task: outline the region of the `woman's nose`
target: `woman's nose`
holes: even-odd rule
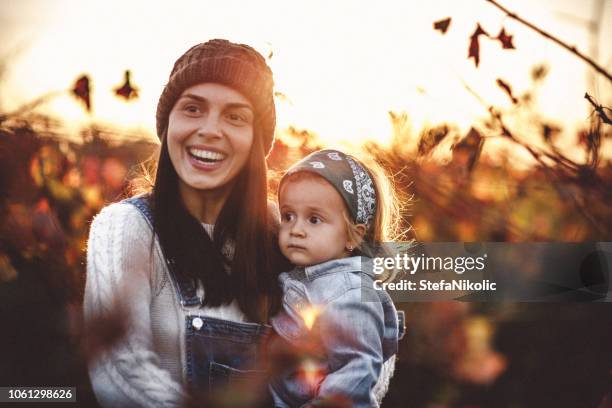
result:
[[[222,134],[221,135],[220,123],[220,119],[217,115],[211,114],[202,118],[199,124],[197,132],[198,136],[207,137],[220,138]]]

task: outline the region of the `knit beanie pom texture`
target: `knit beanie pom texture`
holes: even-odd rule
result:
[[[158,137],[161,138],[168,125],[168,117],[174,105],[184,90],[196,84],[209,82],[222,84],[230,87],[242,93],[254,106],[256,119],[260,124],[266,154],[271,149],[274,138],[274,130],[276,122],[276,116],[273,93],[273,79],[271,71],[262,55],[248,45],[234,43],[220,39],[215,39],[204,43],[196,45],[183,54],[175,63],[166,86],[162,92],[158,103],[156,116]]]

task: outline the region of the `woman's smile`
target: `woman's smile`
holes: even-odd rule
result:
[[[207,171],[213,171],[218,169],[222,166],[228,155],[216,149],[209,147],[192,146],[186,148],[191,165],[198,170]]]

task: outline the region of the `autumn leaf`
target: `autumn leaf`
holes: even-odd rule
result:
[[[535,82],[541,81],[545,78],[548,73],[548,67],[544,64],[540,65],[537,65],[532,68],[531,73],[532,80]]]
[[[92,111],[91,110],[90,89],[90,81],[88,75],[83,75],[78,78],[71,92],[80,100],[84,103],[88,112]]]
[[[507,94],[514,104],[517,104],[518,102],[517,98],[514,97],[511,87],[508,83],[504,81],[500,78],[499,77],[496,81],[497,85],[504,90],[506,94]]]
[[[134,99],[138,97],[138,89],[132,86],[130,80],[130,71],[126,69],[125,74],[125,80],[124,84],[119,87],[114,89],[116,95],[123,98],[127,100]]]
[[[445,125],[443,126],[430,129],[423,133],[419,141],[418,148],[418,152],[419,156],[427,155],[448,135],[449,131],[449,127]]]
[[[11,262],[11,259],[6,255],[0,252],[0,284],[9,282],[13,281],[17,278],[18,274],[17,270],[14,267]]]
[[[452,370],[453,375],[464,381],[483,385],[490,384],[502,374],[506,369],[508,364],[507,360],[504,356],[493,349],[492,342],[493,329],[490,322],[482,317],[472,317],[465,320],[463,324],[463,328],[466,342],[466,348],[458,360],[456,361]]]
[[[289,98],[288,96],[281,92],[277,91],[275,92],[274,93],[274,97],[281,101],[287,102],[291,104],[292,104],[292,102]]]
[[[545,142],[552,142],[558,136],[561,131],[561,128],[555,125],[546,123],[542,125],[542,136]]]
[[[504,28],[502,26],[502,28],[496,39],[499,40],[504,50],[505,49],[515,49],[514,45],[513,44],[513,35],[509,35],[506,33]]]
[[[451,18],[450,17],[445,19],[434,22],[433,26],[435,30],[439,30],[444,35],[447,31],[451,22]]]
[[[74,334],[81,342],[81,350],[87,361],[96,361],[103,354],[124,340],[129,328],[128,323],[129,310],[125,301],[121,299],[113,302],[107,310],[97,310],[85,320],[82,316],[80,308],[73,308],[70,311],[71,330]]]
[[[463,168],[469,172],[473,169],[479,157],[483,147],[484,140],[479,131],[472,127],[466,136],[458,142],[452,147],[453,152],[452,159],[453,163]]]
[[[477,28],[471,36],[470,39],[468,58],[474,58],[475,66],[478,67],[480,59],[479,54],[479,43],[478,38],[480,35],[484,35],[489,36],[487,32],[483,30],[479,23],[477,24]]]

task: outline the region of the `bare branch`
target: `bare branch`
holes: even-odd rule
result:
[[[0,123],[7,119],[11,117],[18,116],[28,112],[34,109],[40,105],[45,103],[59,95],[65,92],[63,91],[53,91],[39,97],[32,101],[23,105],[15,110],[11,112],[4,114],[0,114]]]
[[[587,93],[585,93],[584,98],[588,100],[589,102],[594,108],[604,123],[609,124],[607,125],[612,125],[612,121],[606,114],[604,110],[605,109],[611,110],[609,108],[605,108],[601,105],[596,102],[592,96]]]
[[[555,159],[545,152],[539,153],[529,145],[516,138],[508,128],[504,124],[501,114],[490,107],[489,111],[493,118],[497,121],[501,128],[504,136],[528,150],[531,155],[536,159],[556,190],[561,198],[569,198],[580,212],[602,236],[605,236],[606,231],[590,212],[586,206],[573,194],[560,186],[556,177],[549,166],[544,163],[541,156],[543,154],[550,158]]]
[[[520,17],[515,13],[510,11],[496,1],[494,0],[485,0],[507,14],[507,16],[523,24],[566,49],[593,67],[596,71],[605,76],[608,80],[612,82],[612,75],[590,58],[578,50],[575,46],[571,46],[552,35]]]
[[[489,113],[501,130],[501,136],[506,138],[527,150],[540,166],[561,198],[568,198],[574,205],[586,220],[603,236],[605,237],[606,231],[590,212],[587,206],[580,202],[578,198],[560,186],[558,178],[544,160],[545,157],[575,173],[584,167],[566,157],[559,152],[550,153],[536,147],[532,146],[515,136],[511,130],[507,127],[503,120],[502,114],[489,104],[462,80],[464,87],[487,108]]]

